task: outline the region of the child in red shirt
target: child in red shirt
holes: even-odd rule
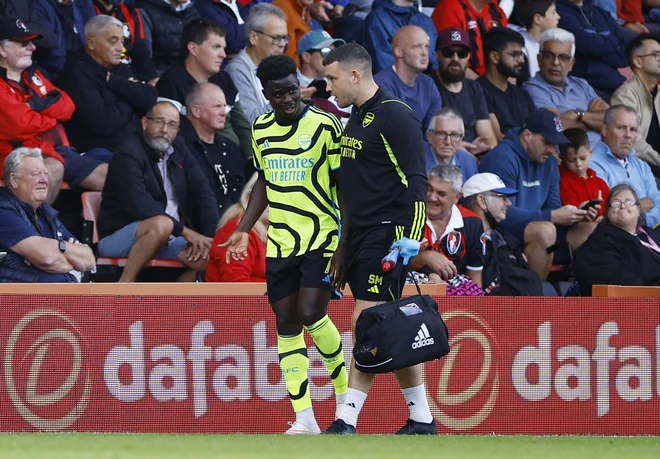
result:
[[[560,169],[560,196],[564,205],[573,205],[581,209],[591,200],[601,200],[598,218],[604,215],[603,199],[609,194],[609,188],[605,181],[597,176],[594,170],[588,167],[592,150],[586,132],[578,128],[574,128],[563,131],[570,144],[559,145],[561,162]]]

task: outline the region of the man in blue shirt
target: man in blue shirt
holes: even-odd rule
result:
[[[636,112],[630,107],[623,105],[615,105],[606,112],[603,130],[603,140],[594,148],[590,166],[611,188],[621,183],[626,183],[631,185],[640,199],[640,206],[646,217],[647,224],[652,227],[660,225],[660,194],[654,177],[649,165],[637,157],[633,148],[638,133],[638,124]]]
[[[383,68],[374,78],[376,83],[409,105],[422,124],[423,129],[427,129],[433,116],[442,106],[441,96],[432,78],[423,73],[428,67],[430,55],[429,50],[429,36],[423,29],[417,26],[405,26],[398,31],[392,41],[394,60],[394,66]]]
[[[57,212],[45,202],[48,191],[48,171],[39,149],[19,148],[10,153],[5,160],[4,173],[7,188],[0,188],[0,251],[6,251],[7,255],[0,262],[0,282],[76,282],[80,279],[77,273],[95,269],[95,258],[90,248],[78,242],[57,217]]]
[[[540,42],[539,64],[540,69],[536,76],[525,83],[523,87],[530,95],[536,107],[550,110],[558,114],[565,129],[574,128],[580,128],[586,131],[592,147],[600,141],[600,131],[602,127],[604,112],[610,107],[603,99],[599,97],[587,81],[580,78],[569,76],[575,62],[575,37],[569,32],[562,29],[554,28],[546,31],[542,34]]]
[[[442,163],[455,165],[461,170],[464,182],[478,172],[476,158],[468,152],[457,148],[461,146],[465,131],[463,121],[459,113],[455,110],[449,107],[445,107],[434,115],[427,130],[428,142],[426,148],[425,156],[426,170],[428,171],[437,164]]]
[[[569,143],[563,133],[562,123],[559,117],[551,111],[542,109],[532,113],[521,128],[515,128],[509,131],[499,145],[488,153],[479,165],[479,172],[490,172],[499,176],[507,187],[518,190],[518,195],[509,197],[513,205],[508,209],[506,220],[502,222],[502,227],[525,244],[524,252],[528,259],[530,268],[536,272],[544,280],[549,273],[553,257],[547,250],[558,242],[567,242],[575,249],[582,245],[597,225],[592,220],[596,218],[599,207],[583,210],[571,205],[562,206],[559,190],[559,173],[557,160],[554,155],[556,145]]]

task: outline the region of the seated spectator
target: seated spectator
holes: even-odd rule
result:
[[[479,154],[484,152],[497,145],[497,140],[490,119],[484,92],[480,84],[473,80],[466,78],[467,63],[470,55],[469,38],[467,33],[458,29],[445,29],[439,33],[436,52],[439,64],[439,69],[432,74],[440,93],[444,107],[452,107],[461,114],[465,127],[465,141],[473,145],[465,145],[472,154]]]
[[[484,231],[481,221],[474,213],[456,205],[459,200],[463,181],[461,172],[455,165],[439,164],[428,170],[427,211],[427,221],[425,229],[425,238],[428,242],[430,248],[421,252],[410,262],[410,270],[428,274],[430,282],[448,281],[458,274],[466,275],[480,286],[482,285],[482,277],[483,263],[480,238]]]
[[[560,195],[563,205],[572,205],[580,209],[585,209],[589,201],[596,200],[601,202],[597,204],[598,216],[604,216],[603,198],[608,196],[609,188],[606,182],[598,176],[594,170],[589,167],[590,159],[593,150],[590,146],[588,138],[585,132],[578,128],[574,128],[563,131],[569,143],[559,145],[561,162],[560,167]]]
[[[458,167],[461,171],[464,182],[477,172],[477,162],[475,157],[461,149],[464,132],[464,125],[460,114],[454,109],[446,107],[436,113],[432,118],[427,132],[428,142],[425,157],[426,169],[427,171],[437,164],[450,164]]]
[[[168,68],[180,60],[181,41],[184,25],[193,19],[198,19],[200,15],[192,0],[138,0],[136,4],[140,11],[144,22],[145,35],[148,39],[149,47],[158,77]]]
[[[450,28],[459,29],[469,34],[468,46],[470,50],[470,56],[469,69],[466,75],[468,79],[475,79],[485,73],[484,38],[487,32],[493,28],[499,26],[507,27],[508,23],[507,17],[495,0],[441,0],[435,8],[431,17],[438,31]]]
[[[599,177],[606,181],[611,188],[621,183],[627,183],[632,186],[639,197],[642,211],[646,216],[648,225],[654,227],[660,223],[660,193],[649,165],[637,157],[633,146],[636,140],[638,127],[637,116],[635,110],[626,106],[618,105],[612,107],[606,112],[605,123],[603,130],[603,139],[594,149],[591,165]]]
[[[571,33],[561,29],[550,29],[543,33],[540,44],[541,51],[539,57],[540,70],[535,77],[524,83],[523,88],[528,91],[537,108],[544,108],[557,113],[566,129],[579,127],[587,131],[592,147],[600,141],[600,131],[602,127],[604,114],[609,106],[584,79],[579,78],[569,75],[575,61],[575,38]]]
[[[621,32],[624,38],[631,39],[640,34],[650,33],[644,23],[644,18],[642,6],[642,0],[593,0],[593,5],[601,8],[608,12],[612,18],[621,26]]]
[[[634,146],[637,157],[649,164],[655,176],[660,178],[660,119],[658,118],[660,109],[660,93],[658,89],[658,81],[660,77],[660,43],[652,35],[640,35],[631,41],[626,49],[626,54],[634,75],[613,93],[612,100],[613,105],[625,105],[634,109],[638,118],[638,126],[637,139]]]
[[[218,25],[204,18],[190,21],[184,26],[181,41],[181,55],[183,59],[173,65],[161,76],[156,87],[160,98],[175,101],[185,107],[186,97],[195,84],[205,82],[212,82],[223,90],[226,99],[228,112],[224,128],[221,134],[235,144],[240,146],[246,159],[252,159],[251,128],[243,112],[238,91],[228,72],[222,71],[222,65],[226,57],[225,49],[226,45],[225,31]],[[184,107],[182,114],[186,115]]]
[[[4,175],[7,186],[0,189],[0,250],[8,253],[0,261],[0,282],[79,282],[81,272],[93,270],[95,266],[95,259],[92,251],[88,246],[80,244],[57,217],[58,213],[45,201],[48,194],[49,178],[48,168],[38,148],[18,148],[8,155],[4,164]]]
[[[86,25],[89,20],[97,15],[107,15],[117,19],[122,25],[122,35],[124,39],[122,46],[121,63],[130,65],[132,72],[138,80],[148,82],[154,86],[157,81],[157,72],[151,54],[150,45],[144,27],[144,20],[139,10],[130,2],[122,0],[78,0],[74,2],[74,7],[83,19],[82,23]],[[87,45],[87,36],[86,31],[82,37],[83,43]]]
[[[644,215],[640,201],[633,188],[627,184],[620,184],[611,189],[605,208],[605,220],[599,225],[580,250],[575,255],[574,272],[583,296],[591,296],[593,285],[660,286],[660,231],[649,228],[644,222]]]
[[[246,28],[248,39],[248,46],[228,63],[226,70],[231,77],[240,94],[243,111],[250,125],[259,115],[269,112],[272,108],[263,94],[263,88],[256,75],[256,69],[259,63],[265,58],[272,55],[282,55],[290,39],[287,31],[286,16],[282,10],[273,4],[261,3],[254,6],[251,11],[246,23]]]
[[[500,225],[506,218],[508,208],[512,205],[510,197],[517,195],[518,191],[507,187],[497,175],[489,173],[481,173],[473,176],[465,182],[462,189],[463,201],[463,206],[480,217],[484,228],[484,232],[481,238],[484,267],[482,277],[483,288],[486,295],[503,296],[540,296],[544,294],[542,281],[538,275],[530,269],[523,253],[523,244],[517,239],[506,231],[502,230]]]
[[[226,262],[227,249],[221,246],[236,229],[247,207],[251,192],[257,179],[257,174],[254,174],[241,193],[240,200],[231,206],[221,217],[209,254],[209,260],[206,267],[205,282],[265,282],[267,229],[269,224],[268,215],[268,207],[264,212],[261,217],[255,224],[249,234],[249,240],[246,257],[242,260],[234,260],[230,263]]]
[[[524,68],[523,39],[520,34],[507,28],[495,28],[486,34],[485,49],[485,56],[487,64],[486,73],[477,80],[482,86],[487,104],[491,122],[498,141],[502,140],[504,136],[510,129],[521,126],[531,112],[535,110],[534,103],[528,93],[517,86],[512,85],[508,80],[519,78],[522,74]]]
[[[572,76],[584,79],[606,99],[625,81],[625,77],[617,69],[627,66],[624,50],[628,42],[622,33],[618,23],[605,11],[593,5],[590,1],[578,0],[557,0],[557,10],[560,16],[559,27],[572,33],[575,38],[576,51],[575,55],[576,59],[572,71]]]
[[[217,86],[208,82],[195,84],[186,99],[187,121],[182,123],[181,135],[201,168],[217,201],[218,213],[221,217],[227,209],[239,200],[241,191],[244,186],[246,165],[239,148],[219,133],[224,127],[226,116],[226,101],[223,91]]]
[[[125,134],[125,139],[118,147],[110,165],[106,186],[103,191],[101,209],[98,222],[99,241],[98,248],[99,255],[105,257],[128,257],[119,282],[134,282],[142,269],[152,258],[178,260],[189,269],[180,276],[179,281],[195,281],[195,272],[205,267],[218,216],[217,205],[207,180],[196,161],[181,138],[177,138],[179,127],[179,110],[169,102],[158,102],[141,119],[142,133],[130,132]]]
[[[59,73],[65,64],[68,50],[67,34],[57,12],[58,9],[65,9],[65,6],[58,8],[58,3],[52,0],[32,0],[29,6],[32,16],[32,20],[40,25],[40,31],[48,30],[52,36],[52,48],[48,49],[43,49],[36,53],[36,59],[42,69],[46,70],[52,79],[56,79]],[[77,43],[80,47],[81,43],[78,38]],[[42,48],[43,38],[39,43]],[[72,0],[65,0],[69,2]]]
[[[194,5],[202,17],[206,18],[222,27],[226,32],[227,45],[226,52],[229,57],[234,57],[249,44],[246,33],[246,23],[249,13],[256,2],[248,1],[248,2],[236,0],[194,0]]]
[[[0,124],[0,168],[9,153],[16,147],[40,148],[45,156],[45,163],[49,170],[49,185],[46,203],[53,204],[65,179],[71,186],[94,190],[102,189],[107,171],[107,165],[91,156],[82,156],[73,149],[66,146],[66,138],[63,133],[62,123],[70,119],[76,108],[68,94],[54,86],[33,64],[32,55],[36,48],[32,40],[40,36],[29,31],[20,20],[0,22],[0,116],[2,120]]]
[[[336,99],[327,89],[324,72],[323,59],[337,46],[345,44],[345,40],[333,38],[329,33],[324,30],[312,30],[301,38],[298,44],[298,52],[300,55],[301,66],[298,76],[301,88],[314,87],[316,89],[311,100],[312,104],[320,108],[333,114],[345,122],[350,115],[350,108],[341,109],[336,103]]]
[[[440,94],[432,78],[422,73],[427,69],[429,62],[429,38],[426,32],[418,26],[405,26],[396,33],[392,41],[394,60],[394,66],[384,68],[374,76],[374,81],[379,85],[410,106],[417,117],[421,122],[424,130],[428,128],[432,117],[443,106]]]
[[[287,29],[290,40],[284,54],[292,58],[299,69],[301,65],[300,58],[297,48],[298,42],[304,35],[312,30],[311,24],[312,18],[312,9],[314,5],[322,6],[312,0],[273,0],[272,4],[280,8],[286,14]],[[319,29],[321,29],[321,25],[317,23]]]
[[[82,35],[86,20],[94,16],[95,12],[92,4],[83,4],[79,2],[75,3],[71,0],[37,0],[32,8],[34,15],[55,32],[57,36],[61,36],[61,38],[64,43],[64,49],[54,50],[54,55],[49,57],[46,63],[49,73],[53,65],[57,65],[57,72],[61,71],[65,63],[67,54],[76,52],[82,49],[84,44]]]
[[[508,24],[510,28],[519,32],[524,37],[524,50],[526,58],[528,71],[525,79],[535,76],[539,70],[539,64],[538,57],[540,49],[539,44],[543,32],[557,27],[559,22],[560,17],[557,12],[555,0],[516,0],[513,13],[521,23],[522,27],[511,24]]]
[[[374,0],[371,12],[366,17],[363,28],[364,32],[362,42],[372,59],[372,69],[374,74],[387,67],[391,67],[394,63],[392,49],[392,41],[394,36],[399,29],[408,25],[415,25],[421,27],[427,34],[430,40],[430,48],[435,49],[437,34],[435,26],[430,18],[418,10],[415,0]],[[430,68],[437,68],[436,56],[430,55]]]
[[[479,172],[490,172],[499,176],[508,188],[517,189],[518,195],[510,197],[512,205],[508,210],[506,219],[502,223],[502,228],[525,243],[525,253],[530,267],[544,280],[549,273],[554,256],[547,251],[558,242],[567,242],[574,249],[579,247],[593,231],[595,224],[591,221],[596,217],[597,209],[582,210],[572,205],[562,205],[559,190],[559,168],[554,154],[556,146],[569,142],[564,135],[560,118],[555,114],[547,110],[535,110],[521,128],[511,129],[501,143],[484,157],[479,166]]]
[[[86,44],[85,50],[70,56],[59,80],[59,85],[70,95],[76,106],[76,110],[66,127],[71,143],[81,151],[97,148],[104,148],[113,151],[129,130],[137,128],[137,117],[154,104],[157,98],[157,90],[152,86],[135,80],[130,66],[121,63],[123,35],[123,24],[113,16],[98,15],[89,20],[85,27]]]

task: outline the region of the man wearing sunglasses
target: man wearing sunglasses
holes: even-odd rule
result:
[[[497,141],[490,118],[487,104],[483,90],[480,84],[473,80],[466,78],[466,72],[470,55],[470,39],[468,33],[456,28],[448,28],[439,32],[436,50],[439,66],[438,70],[432,74],[440,93],[444,106],[456,109],[461,114],[465,127],[463,147],[471,153],[477,155],[483,153],[496,146]]]
[[[660,44],[655,37],[647,34],[642,34],[633,39],[627,47],[626,52],[634,76],[615,91],[612,97],[612,105],[623,104],[635,109],[638,117],[638,133],[634,148],[638,157],[649,164],[656,177],[660,177],[660,124],[658,116],[660,109],[660,93],[658,89],[658,81],[660,77]]]

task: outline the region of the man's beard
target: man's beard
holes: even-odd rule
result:
[[[465,70],[461,68],[459,72],[450,72],[448,67],[440,71],[441,75],[443,81],[449,83],[457,83],[462,81],[465,77]]]
[[[516,78],[518,78],[522,72],[522,67],[520,71],[516,71],[515,68],[508,66],[501,60],[497,63],[496,67],[499,73],[507,77]]]
[[[145,139],[148,145],[155,150],[161,153],[165,152],[170,148],[171,144],[167,139],[162,136],[156,136],[149,138],[145,136]]]

